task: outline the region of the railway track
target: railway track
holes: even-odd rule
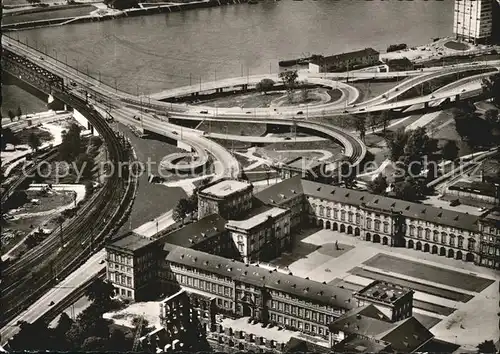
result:
[[[51,235],[39,246],[27,253],[3,272],[2,287],[2,306],[4,310],[0,319],[1,324],[6,323],[18,314],[45,292],[48,288],[73,271],[88,258],[92,252],[92,247],[101,244],[109,233],[118,228],[112,226],[127,208],[128,202],[133,200],[134,188],[128,188],[130,181],[128,167],[119,163],[129,161],[129,153],[122,148],[122,142],[96,111],[81,100],[58,90],[53,93],[56,97],[84,114],[104,138],[115,172],[105,181],[101,189],[79,210],[77,214],[63,230],[66,241],[65,247],[59,250],[59,239],[56,234]],[[92,221],[92,228],[89,227],[89,221]]]

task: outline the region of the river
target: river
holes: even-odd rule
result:
[[[384,51],[389,44],[406,43],[411,46],[429,43],[432,38],[452,35],[453,1],[341,0],[310,0],[300,1],[284,0],[277,2],[267,0],[256,5],[242,4],[104,21],[28,30],[19,32],[19,38],[64,61],[112,85],[116,82],[119,88],[128,92],[148,94],[169,88],[233,76],[260,74],[278,71],[278,61],[316,53],[328,55],[370,47]],[[9,85],[3,85],[2,90],[3,95],[2,114],[19,105],[27,112],[45,109],[42,102]],[[17,33],[9,33],[15,38]]]

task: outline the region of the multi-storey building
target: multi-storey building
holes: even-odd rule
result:
[[[460,39],[477,43],[482,43],[486,42],[491,38],[492,32],[492,0],[455,0],[454,13],[453,32],[458,40]]]
[[[309,64],[309,71],[317,73],[320,72],[326,72],[334,70],[348,70],[355,69],[360,66],[379,65],[379,52],[371,48],[366,48],[366,49],[324,57],[325,56],[316,56],[312,58]]]
[[[228,237],[225,227],[226,220],[215,213],[196,222],[173,231],[167,231],[154,238],[150,238],[129,232],[106,246],[107,256],[107,280],[117,288],[120,297],[136,300],[144,300],[152,296],[168,292],[169,289],[160,289],[158,280],[164,256],[164,248],[168,249],[177,246],[189,247],[230,257],[234,255],[234,247]]]
[[[479,226],[481,233],[481,237],[479,247],[479,256],[477,262],[481,265],[492,268],[500,269],[500,208],[495,208],[483,214],[479,220]]]
[[[229,220],[226,227],[244,262],[257,262],[263,260],[271,260],[279,256],[285,250],[290,250],[291,246],[290,225],[290,210],[274,207],[263,206],[254,210],[242,220]]]
[[[292,210],[291,219],[298,218],[296,213],[303,212],[310,222],[316,223],[320,227],[358,236],[365,240],[390,246],[397,246],[410,248],[452,258],[478,263],[478,259],[480,232],[478,225],[478,217],[473,215],[435,207],[372,194],[362,191],[358,191],[301,179],[297,175],[282,184],[275,184],[255,196],[263,202],[282,207],[290,197],[296,198],[295,204],[301,204],[298,199],[302,196],[303,207]]]
[[[246,212],[252,208],[252,193],[253,187],[248,181],[231,180],[227,179],[225,180],[218,180],[206,186],[205,188],[198,192],[198,216],[200,219],[211,214],[218,214],[226,219],[234,218]]]

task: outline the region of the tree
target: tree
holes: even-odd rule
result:
[[[16,142],[16,138],[14,134],[10,128],[2,128],[1,131],[1,149],[3,150],[6,148],[7,144],[13,144],[13,142]]]
[[[62,142],[59,148],[59,155],[62,160],[69,162],[75,160],[80,153],[82,149],[82,140],[80,134],[81,130],[79,126],[75,124],[71,124],[69,128],[65,133],[63,131]]]
[[[99,351],[104,352],[107,348],[107,339],[99,337],[93,336],[92,337],[86,338],[83,343],[82,348],[83,350],[88,351]]]
[[[357,131],[358,131],[360,135],[360,139],[364,142],[365,141],[366,129],[366,117],[362,115],[355,117],[355,127]]]
[[[105,311],[111,302],[111,298],[115,295],[115,290],[114,286],[110,283],[99,278],[96,278],[92,283],[87,290],[86,294],[88,297],[99,310]]]
[[[187,198],[181,198],[177,203],[175,209],[174,207],[172,218],[177,222],[184,222],[185,219],[191,211],[191,206]]]
[[[307,81],[303,81],[305,82],[302,82],[301,95],[302,96],[301,99],[302,102],[307,102],[309,94],[308,82]]]
[[[19,119],[20,119],[22,115],[22,111],[19,105],[17,108],[16,115],[18,118]]]
[[[275,83],[272,79],[264,78],[266,79],[262,79],[256,86],[256,90],[265,94],[267,94],[268,91],[272,89],[275,84]]]
[[[371,114],[369,112],[366,116],[366,121],[367,121],[369,125],[372,130],[372,132],[375,132],[375,129],[378,123],[377,117],[375,114]]]
[[[41,145],[41,141],[38,135],[37,135],[33,132],[31,132],[28,137],[28,144],[32,150],[32,151],[36,153]]]
[[[493,341],[494,340],[486,340],[477,345],[478,353],[491,354],[497,353],[497,350]]]
[[[413,202],[418,200],[419,195],[418,188],[417,184],[415,180],[411,178],[407,178],[403,181],[394,183],[394,191],[396,198],[404,200]]]
[[[87,180],[92,178],[93,175],[94,161],[88,154],[84,153],[80,153],[77,157],[75,162],[75,166],[77,170],[78,175],[79,173],[77,183],[81,179]]]
[[[390,111],[382,111],[381,115],[380,116],[380,120],[382,124],[383,133],[385,134],[386,132],[387,127],[392,118],[392,112]]]
[[[448,140],[441,149],[442,157],[447,160],[453,161],[458,157],[458,153],[459,151],[456,142],[452,140]]]
[[[58,215],[55,219],[54,221],[58,224],[60,229],[59,231],[59,235],[61,248],[65,247],[64,246],[64,241],[63,230],[62,226],[65,220],[65,219],[62,215]]]
[[[497,109],[487,109],[489,110],[485,111],[484,116],[485,120],[491,124],[492,123],[496,123],[498,119],[498,115],[499,113]]]
[[[392,137],[387,139],[386,140],[388,146],[390,151],[390,159],[394,162],[398,161],[401,156],[403,156],[405,146],[408,140],[408,134],[402,129],[398,129]]]
[[[289,70],[279,73],[279,77],[282,81],[284,85],[288,95],[288,99],[291,100],[293,91],[295,88],[297,83],[298,75],[297,71],[295,70]]]
[[[60,333],[64,335],[68,332],[71,327],[73,323],[73,320],[68,316],[66,312],[61,313],[61,314],[56,327],[56,330]]]
[[[491,97],[492,98],[494,103],[496,104],[500,103],[500,74],[496,73],[482,80],[482,86],[483,92],[487,97]]]
[[[16,116],[14,112],[12,110],[8,110],[8,116],[11,122],[13,121]]]
[[[379,174],[376,178],[369,182],[368,183],[368,189],[369,189],[371,193],[381,195],[385,194],[387,187],[388,187],[387,178],[381,174]]]

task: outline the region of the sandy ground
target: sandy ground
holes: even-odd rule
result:
[[[161,328],[159,314],[160,316],[160,301],[153,301],[149,302],[140,302],[129,305],[127,308],[117,311],[105,313],[102,317],[106,319],[112,320],[118,325],[119,325],[131,328],[136,328],[132,323],[134,318],[142,315],[148,321],[150,326],[154,326],[156,328]]]

